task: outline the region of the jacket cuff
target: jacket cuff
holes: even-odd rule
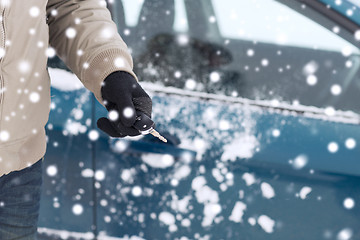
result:
[[[129,73],[138,81],[136,74],[133,71],[133,64],[132,59],[128,52],[124,52],[124,50],[117,48],[112,48],[101,52],[94,57],[89,63],[84,63],[83,69],[83,73],[81,75],[84,84],[86,88],[93,92],[97,100],[104,106],[102,97],[101,93],[101,89],[103,82],[107,76],[116,71],[124,71]]]

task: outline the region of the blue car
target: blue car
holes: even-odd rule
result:
[[[119,139],[111,138],[95,127],[97,119],[107,115],[107,111],[67,68],[58,58],[49,59],[49,70],[52,81],[52,101],[50,118],[47,125],[48,149],[45,156],[44,183],[39,224],[39,239],[57,239],[208,240],[213,239],[248,240],[318,240],[322,239],[353,240],[360,239],[360,74],[360,31],[359,2],[352,0],[198,0],[116,0],[108,2],[108,7],[121,35],[131,51],[134,61],[134,69],[143,87],[153,99],[153,118],[157,129],[169,142],[165,143],[150,135]]]

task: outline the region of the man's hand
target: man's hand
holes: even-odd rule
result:
[[[104,104],[109,112],[108,118],[101,118],[97,120],[97,127],[112,137],[116,137],[135,136],[140,135],[139,131],[132,127],[136,120],[136,111],[141,111],[151,118],[152,107],[152,103],[151,99],[131,74],[121,71],[111,73],[104,81],[104,84],[101,89],[102,96],[104,100]]]

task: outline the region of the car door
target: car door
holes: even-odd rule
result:
[[[195,159],[180,161],[164,169],[147,163],[147,153],[137,156],[137,160],[125,160],[128,153],[125,146],[117,159],[125,166],[125,173],[119,168],[115,177],[107,179],[112,182],[118,182],[117,189],[110,190],[120,203],[118,213],[106,212],[114,228],[103,226],[107,233],[137,235],[146,239],[172,239],[184,236],[188,238],[207,236],[212,239],[275,239],[317,239],[330,236],[356,235],[359,222],[354,219],[356,209],[350,204],[358,199],[353,187],[358,181],[358,173],[359,109],[356,103],[359,87],[358,71],[359,49],[336,34],[336,29],[341,27],[327,19],[328,24],[334,24],[335,32],[330,31],[282,4],[271,1],[242,1],[209,1],[145,1],[135,6],[122,0],[125,17],[119,29],[132,51],[136,71],[143,86],[152,95],[154,116],[160,132],[178,139],[178,147],[196,151]],[[341,222],[327,217],[329,207]],[[184,169],[183,178],[177,178],[178,169]],[[151,137],[146,136],[138,141],[151,141]],[[321,15],[309,8],[313,17]],[[112,5],[113,10],[120,6],[119,2]],[[156,158],[161,162],[164,157],[160,155]],[[159,142],[165,149],[167,145]]]

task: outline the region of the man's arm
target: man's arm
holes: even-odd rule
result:
[[[116,71],[124,71],[129,73],[136,78],[136,76],[132,70],[133,66],[132,58],[126,45],[118,33],[115,23],[112,21],[110,13],[105,5],[105,1],[101,0],[49,0],[47,7],[47,15],[49,28],[50,44],[56,51],[57,54],[65,63],[78,77],[89,90],[93,92],[100,103],[103,103],[101,92],[101,84],[108,75]]]
[[[98,127],[110,136],[115,137],[135,136],[141,133],[133,127],[137,118],[136,111],[141,111],[151,118],[152,103],[150,98],[137,82],[137,78],[132,69],[133,65],[132,58],[128,52],[128,48],[117,32],[117,28],[111,17],[104,0],[49,0],[47,7],[47,14],[49,29],[50,45],[55,48],[57,54],[65,63],[78,77],[82,81],[86,88],[93,92],[98,101],[106,107],[109,112],[115,111],[118,117],[112,118],[100,118],[97,122]]]

